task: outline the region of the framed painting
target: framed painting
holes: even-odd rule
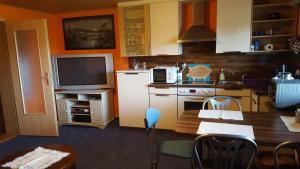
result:
[[[90,16],[71,18],[67,18],[63,19],[63,27],[64,35],[65,49],[68,50],[94,49],[114,49],[116,45],[115,44],[114,18],[113,15],[100,15],[98,16]]]

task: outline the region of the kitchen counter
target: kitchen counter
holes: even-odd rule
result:
[[[217,83],[212,85],[210,84],[184,84],[180,82],[178,82],[176,83],[169,84],[163,83],[152,83],[147,86],[152,87],[161,88],[178,87],[191,87],[214,88],[220,88],[233,90],[250,89],[256,94],[260,96],[267,96],[268,94],[268,88],[256,87],[251,86],[244,84],[232,85],[234,84],[219,84]]]

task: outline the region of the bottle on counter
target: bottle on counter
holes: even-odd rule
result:
[[[219,81],[224,81],[225,79],[224,69],[222,67],[221,70],[219,77]]]
[[[135,60],[137,59],[133,59],[133,69],[135,69],[135,70],[139,69],[139,63]]]

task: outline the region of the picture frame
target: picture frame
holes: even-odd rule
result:
[[[65,45],[65,50],[72,50],[95,49],[115,49],[116,45],[115,35],[114,22],[114,15],[98,15],[96,16],[89,16],[69,18],[65,18],[62,20],[63,24],[64,39]]]

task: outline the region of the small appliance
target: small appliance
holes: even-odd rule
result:
[[[157,67],[150,69],[151,73],[151,83],[176,83],[177,81],[177,68],[173,66],[157,66]]]

